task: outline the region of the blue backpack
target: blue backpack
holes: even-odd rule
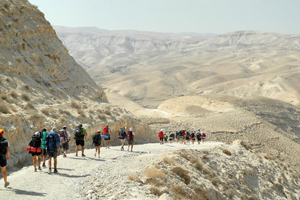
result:
[[[47,149],[48,152],[56,152],[60,142],[59,138],[55,133],[52,132],[48,133],[48,134],[45,141],[45,145]]]

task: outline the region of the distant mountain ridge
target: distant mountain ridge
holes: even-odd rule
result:
[[[99,29],[98,34],[87,29],[82,33],[83,28],[75,28],[56,27],[57,34],[69,50],[71,55],[82,65],[93,78],[97,82],[112,92],[115,92],[147,107],[156,107],[164,100],[177,96],[195,94],[223,94],[241,97],[250,96],[263,96],[282,100],[300,106],[300,91],[297,86],[297,81],[300,77],[299,71],[300,35],[286,35],[282,34],[250,31],[240,31],[214,36],[192,35],[165,33],[157,33],[134,31],[104,31]]]

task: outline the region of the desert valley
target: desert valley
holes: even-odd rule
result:
[[[127,30],[113,31],[90,27],[81,27],[75,28],[52,25],[46,20],[42,10],[26,0],[0,0],[0,123],[10,144],[11,157],[8,163],[8,179],[11,185],[5,189],[0,185],[0,195],[6,199],[209,199],[300,199],[300,90],[299,86],[300,74],[300,35],[287,35],[276,33],[248,31],[239,31],[223,34],[162,33]],[[71,140],[71,151],[67,158],[58,157],[59,174],[49,176],[45,171],[33,173],[31,157],[25,149],[33,133],[44,128],[68,126],[71,132],[81,122],[88,132],[86,158],[78,158],[74,155],[75,141]],[[169,143],[159,146],[157,132],[162,128],[167,132],[185,129],[191,132],[201,129],[207,134],[207,140],[201,144],[191,144]],[[102,129],[108,123],[112,131],[112,149],[101,148],[101,159],[94,158],[91,137],[98,129]],[[122,126],[133,127],[136,133],[136,141],[133,152],[121,152],[119,146],[118,131]],[[54,189],[43,188],[26,184],[47,181],[51,185],[55,185]],[[62,186],[67,188],[65,193]]]

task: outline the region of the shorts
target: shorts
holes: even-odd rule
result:
[[[55,152],[48,152],[48,158],[53,157],[53,158],[57,158],[57,151]]]
[[[128,145],[133,145],[133,140],[128,140]]]
[[[42,153],[43,152],[31,152],[32,156],[40,156]]]
[[[173,139],[173,137],[171,137],[170,136],[169,141],[172,141]]]
[[[5,159],[2,158],[2,155],[0,155],[0,167],[5,167],[7,165],[7,161],[5,157]]]
[[[76,146],[80,146],[78,145],[84,146],[84,140],[76,140]]]
[[[63,150],[68,150],[69,148],[69,143],[67,141],[66,143],[62,143],[62,146]]]
[[[125,139],[121,139],[119,140],[123,143],[125,143]]]
[[[47,154],[47,150],[46,149],[42,149],[42,153],[44,150],[43,156],[46,156]]]
[[[101,143],[94,143],[95,147],[97,147],[101,146]]]
[[[164,138],[160,138],[159,137],[160,141],[164,141]]]
[[[106,135],[108,136],[108,138],[103,140],[110,140],[110,134]]]

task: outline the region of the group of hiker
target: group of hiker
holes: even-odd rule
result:
[[[160,144],[164,144],[164,143],[168,142],[172,143],[173,141],[178,143],[182,143],[185,144],[190,142],[191,140],[193,145],[196,141],[196,139],[199,145],[201,141],[203,144],[206,137],[206,135],[202,130],[201,132],[199,128],[197,131],[190,133],[190,132],[183,129],[179,131],[170,131],[169,133],[165,133],[164,129],[161,129],[158,133],[159,141],[160,139]]]
[[[53,158],[54,173],[58,173],[57,168],[57,158],[61,153],[61,148],[64,159],[66,157],[69,149],[69,142],[71,139],[71,134],[64,125],[60,131],[55,127],[49,132],[44,128],[39,132],[34,133],[30,140],[27,150],[32,156],[34,171],[42,170],[41,165],[46,169],[46,160],[48,160],[49,174],[52,173],[51,163]],[[198,130],[191,133],[183,129],[179,131],[171,131],[166,134],[163,128],[157,133],[160,140],[160,144],[164,144],[166,142],[174,142],[186,144],[191,140],[193,145],[196,140],[197,140],[199,144],[204,142],[206,135],[203,131]],[[7,160],[9,160],[9,142],[4,137],[4,130],[0,129],[0,165],[5,184],[3,186],[8,187],[6,168]],[[104,145],[108,150],[110,147],[111,131],[108,124],[103,129],[103,131],[98,130],[92,137],[92,142],[95,147],[95,151],[94,156],[100,158],[100,152],[102,137],[104,140]],[[128,147],[127,151],[133,151],[133,146],[135,142],[135,134],[131,126],[127,131],[125,126],[119,129],[118,139],[121,141],[121,151],[124,151],[125,141],[127,141]],[[88,134],[80,123],[74,130],[74,137],[76,145],[75,152],[76,157],[78,156],[79,146],[81,146],[82,157],[85,157],[84,150],[85,144]]]
[[[36,132],[31,138],[27,150],[32,156],[34,171],[42,170],[41,165],[41,161],[43,157],[43,162],[42,167],[46,167],[45,161],[48,160],[49,174],[52,174],[51,163],[53,157],[54,173],[58,173],[57,168],[57,158],[60,154],[62,148],[62,153],[64,158],[66,157],[69,149],[69,142],[71,138],[71,134],[67,131],[67,127],[63,125],[63,129],[59,130],[55,127],[49,132],[44,128],[41,132]],[[104,145],[108,150],[110,147],[110,137],[111,131],[108,124],[103,129],[103,131],[98,130],[92,137],[92,142],[95,147],[95,151],[94,156],[100,158],[100,152],[102,137],[104,140]],[[87,131],[82,126],[80,123],[74,130],[74,137],[76,146],[75,151],[76,158],[78,155],[79,149],[81,146],[81,156],[85,157],[84,151],[85,149],[85,141],[88,135]],[[126,132],[126,127],[122,127],[118,137],[121,142],[121,151],[124,151],[125,140],[129,141],[128,142],[128,151],[133,150],[134,138],[135,134],[132,127]]]

